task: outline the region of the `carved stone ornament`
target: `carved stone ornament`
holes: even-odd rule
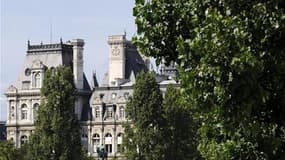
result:
[[[116,45],[112,50],[112,55],[116,56],[120,54],[120,50]]]
[[[40,69],[44,68],[44,66],[42,62],[43,61],[38,60],[34,60],[32,63],[32,68],[35,69]]]

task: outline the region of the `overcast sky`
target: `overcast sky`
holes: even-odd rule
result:
[[[6,120],[7,109],[5,96],[3,95],[9,85],[14,84],[23,64],[27,47],[27,41],[30,40],[31,44],[50,43],[58,43],[61,37],[64,42],[71,39],[78,38],[84,39],[85,43],[84,52],[84,70],[90,83],[92,72],[96,70],[98,80],[101,81],[103,74],[107,71],[108,63],[108,51],[107,36],[122,34],[126,31],[129,39],[134,35],[136,28],[132,14],[132,9],[134,5],[134,0],[47,0],[1,0],[1,66],[0,70],[1,74],[1,84],[0,82],[1,95],[0,120]]]

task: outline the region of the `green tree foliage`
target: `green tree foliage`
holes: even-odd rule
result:
[[[285,44],[285,1],[281,0],[268,1],[258,0],[178,0],[171,1],[166,0],[136,0],[134,11],[139,35],[133,40],[143,54],[157,58],[158,62],[163,58],[168,62],[175,61],[180,69],[181,88],[188,103],[196,112],[196,117],[201,123],[199,130],[199,150],[203,157],[207,159],[285,159]]]
[[[154,73],[141,73],[138,77],[134,88],[134,92],[127,105],[126,112],[130,121],[127,125],[124,126],[125,133],[124,137],[125,155],[128,159],[132,159],[153,160],[157,159],[172,160],[176,159],[183,160],[198,159],[199,155],[196,149],[196,135],[195,137],[196,126],[192,118],[190,110],[182,104],[186,103],[183,100],[179,89],[172,87],[167,88],[165,95],[165,99],[163,101],[159,86],[156,81]]]
[[[125,151],[125,155],[127,159],[133,160],[137,159],[146,160],[159,160],[163,156],[161,152],[163,147],[161,142],[162,138],[161,133],[161,125],[162,118],[161,114],[162,112],[161,108],[162,104],[162,96],[158,85],[156,82],[154,73],[146,73],[142,72],[137,78],[134,87],[134,91],[133,95],[128,102],[126,107],[126,111],[128,118],[132,121],[131,124],[127,124],[125,127],[124,141]]]
[[[184,100],[179,89],[172,87],[174,86],[169,86],[165,92],[165,96],[163,102],[163,123],[164,121],[163,128],[163,140],[164,148],[165,160],[185,160],[198,159],[200,158],[196,148],[197,142],[196,137],[196,133],[197,127],[192,118],[191,112],[189,108],[185,104]]]
[[[28,146],[28,150],[27,159],[32,160],[79,160],[83,159],[83,154],[80,141],[80,130],[79,123],[75,115],[74,109],[75,95],[75,87],[73,81],[73,77],[72,72],[70,68],[61,66],[54,70],[46,70],[41,92],[43,99],[39,108],[38,112],[38,116],[37,120],[35,124],[35,131],[31,137]]]
[[[10,141],[0,141],[0,160],[22,160],[23,158],[23,154],[25,154],[25,151],[23,147],[23,149],[19,148],[20,149],[15,148],[15,145]]]

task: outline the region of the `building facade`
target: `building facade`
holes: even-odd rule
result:
[[[95,74],[93,77],[93,87],[90,88],[83,71],[83,52],[84,40],[77,39],[63,43],[61,40],[59,44],[33,45],[28,44],[28,48],[26,58],[23,69],[15,85],[11,85],[5,94],[8,100],[8,119],[6,123],[7,129],[7,139],[12,140],[18,148],[28,140],[34,129],[34,123],[37,116],[37,110],[41,101],[40,93],[40,89],[45,70],[48,68],[54,68],[60,65],[70,66],[74,74],[74,81],[79,95],[75,107],[75,111],[81,123],[81,140],[83,145],[91,156],[98,157],[97,148],[103,146],[108,153],[108,157],[118,158],[122,158],[122,140],[124,132],[122,124],[127,121],[125,114],[125,109],[128,98],[132,95],[136,77],[141,71],[148,72],[149,59],[141,57],[136,48],[131,42],[126,39],[126,35],[115,35],[108,37],[109,51],[109,70],[105,75],[102,83],[99,87]],[[175,68],[164,67],[161,72],[162,74],[157,74],[157,80],[163,93],[168,85],[171,84],[178,85],[175,80],[176,72]]]
[[[78,98],[76,102],[75,109],[76,114],[79,120],[86,120],[88,115],[84,115],[82,111],[88,110],[89,106],[89,98],[91,94],[91,90],[83,72],[83,51],[84,41],[80,39],[76,39],[66,43],[61,42],[57,44],[48,44],[32,45],[28,42],[26,57],[21,71],[15,84],[9,87],[5,94],[8,101],[8,118],[6,122],[7,132],[7,139],[13,141],[18,148],[27,141],[34,129],[34,123],[37,117],[37,112],[41,99],[40,89],[42,85],[44,74],[46,69],[54,69],[58,66],[62,65],[71,67],[74,74],[74,80],[78,93]]]

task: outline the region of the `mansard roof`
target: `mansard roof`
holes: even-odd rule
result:
[[[140,72],[148,70],[146,65],[145,64],[145,63],[140,55],[137,51],[138,50],[128,50],[127,48],[126,55],[125,74],[125,79],[130,79],[131,73],[133,72],[136,77]]]
[[[69,43],[62,43],[62,41],[59,43],[50,44],[46,44],[40,43],[42,44],[31,45],[28,41],[27,51],[24,62],[23,66],[21,69],[19,74],[15,85],[14,85],[17,89],[21,89],[22,87],[22,82],[27,81],[31,81],[31,77],[26,75],[25,71],[29,70],[34,71],[32,70],[44,69],[55,68],[58,66],[68,66],[73,67],[72,63],[73,59],[73,51],[72,47],[74,47]],[[90,87],[86,78],[85,73],[84,76],[84,89],[89,90],[90,90]]]

